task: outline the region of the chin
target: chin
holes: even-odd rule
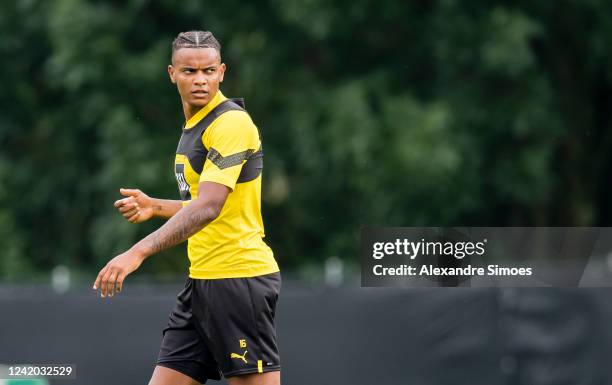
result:
[[[189,103],[191,106],[196,107],[203,107],[209,103],[211,99],[209,96],[208,98],[202,99],[204,98],[191,99]]]

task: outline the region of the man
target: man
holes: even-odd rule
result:
[[[227,66],[221,62],[221,46],[211,32],[191,31],[179,34],[172,44],[172,64],[167,67],[170,79],[178,88],[186,121],[175,157],[175,172],[182,201],[154,199],[139,190],[121,189],[120,193],[126,197],[115,202],[115,206],[129,222],[140,223],[155,216],[169,219],[164,225],[128,250],[112,259],[99,273],[93,287],[100,290],[102,297],[111,296],[121,291],[126,276],[136,270],[146,258],[188,239],[189,277],[165,328],[157,364],[149,385],[193,385],[220,378],[219,371],[227,378],[230,385],[280,385],[280,364],[274,325],[275,308],[280,288],[280,273],[272,252],[262,239],[264,235],[260,208],[261,176],[263,157],[258,130],[245,111],[241,100],[228,100],[219,89]]]

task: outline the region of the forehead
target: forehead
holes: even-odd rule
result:
[[[172,58],[173,65],[178,66],[187,66],[196,68],[212,66],[220,63],[221,59],[219,52],[213,48],[181,48],[173,53]]]

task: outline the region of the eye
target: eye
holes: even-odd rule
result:
[[[183,68],[182,72],[187,73],[192,73],[195,71],[191,68]]]
[[[207,68],[206,71],[207,74],[211,74],[215,72],[215,68]]]

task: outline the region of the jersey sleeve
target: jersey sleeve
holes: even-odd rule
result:
[[[248,114],[242,111],[229,111],[220,116],[204,133],[202,138],[204,146],[209,149],[199,181],[200,183],[206,181],[222,184],[233,190],[245,162],[251,154],[259,149],[260,141],[257,129]]]

